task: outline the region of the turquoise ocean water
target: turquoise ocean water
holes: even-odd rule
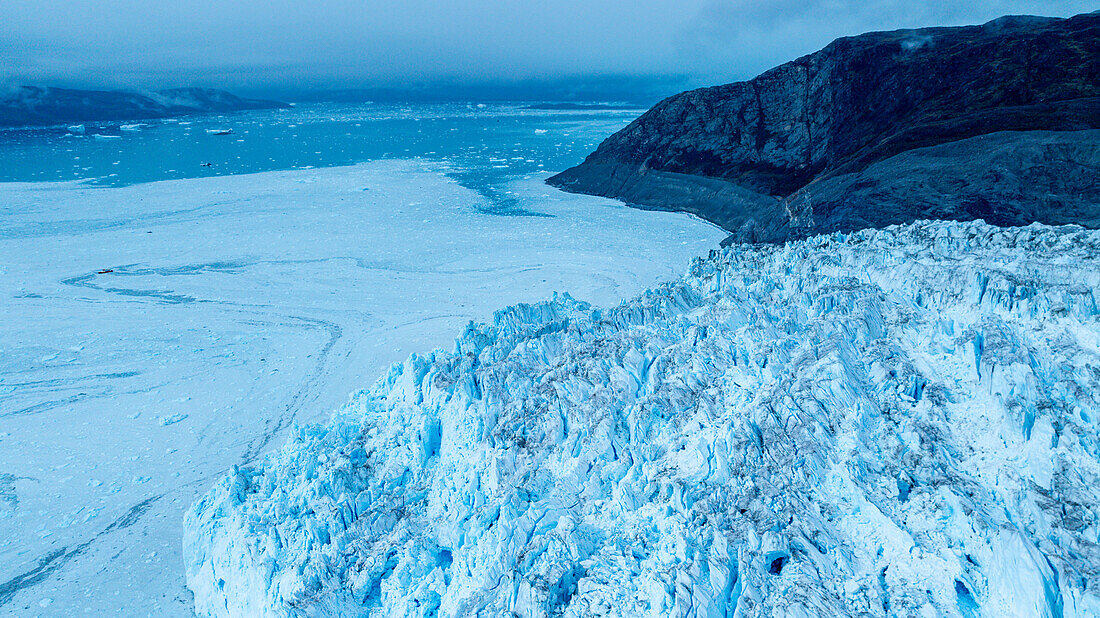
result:
[[[237,174],[275,170],[346,165],[385,158],[438,160],[446,163],[456,181],[487,196],[498,214],[520,214],[504,186],[507,181],[523,175],[560,170],[580,162],[600,141],[642,113],[640,109],[552,110],[529,109],[527,104],[321,104],[301,104],[289,109],[252,111],[221,115],[197,115],[164,120],[84,123],[82,133],[63,127],[0,130],[0,182],[86,180],[92,184],[116,186],[161,180]]]

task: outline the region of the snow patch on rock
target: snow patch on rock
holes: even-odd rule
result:
[[[576,616],[934,615],[1100,616],[1098,573],[1100,333],[1100,233],[1073,227],[1002,229],[978,223],[921,223],[882,230],[825,236],[779,246],[735,246],[696,262],[687,276],[605,311],[561,295],[545,303],[505,308],[487,325],[471,324],[450,350],[414,355],[338,412],[329,426],[308,426],[260,466],[235,469],[186,514],[187,577],[201,615]]]

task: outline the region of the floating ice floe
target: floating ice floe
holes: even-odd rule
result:
[[[169,415],[161,417],[159,422],[162,426],[166,426],[181,422],[186,419],[188,415],[184,413],[176,413],[178,414]]]
[[[147,125],[143,123],[138,123],[136,124],[126,124],[120,125],[120,130],[124,131],[133,132],[139,131]]]
[[[86,131],[85,125],[81,124],[71,125],[67,127],[68,132],[75,134],[83,135]]]
[[[93,137],[97,140],[108,141],[121,139],[121,136],[117,135],[94,134]]]
[[[696,262],[687,276],[610,309],[597,309],[565,296],[499,311],[490,325],[470,324],[451,350],[412,356],[337,413],[328,427],[308,426],[259,466],[235,469],[186,514],[184,544],[188,583],[200,615],[571,616],[1100,616],[1100,431],[1100,315],[1100,233],[1074,227],[1002,229],[982,223],[925,223],[811,239],[779,246],[733,246]]]

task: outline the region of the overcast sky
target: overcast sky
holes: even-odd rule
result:
[[[702,84],[748,78],[763,70],[819,48],[838,36],[893,28],[980,23],[1004,14],[1067,16],[1100,8],[1098,0],[381,0],[0,0],[0,84],[28,83],[80,87],[144,88],[199,85],[255,90],[356,88],[444,81],[471,83],[613,75],[650,76],[686,76]]]

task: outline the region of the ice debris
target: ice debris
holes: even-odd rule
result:
[[[469,325],[453,351],[414,355],[337,413],[328,427],[308,426],[260,465],[235,469],[187,512],[185,524],[186,574],[199,614],[215,616],[773,616],[1100,616],[1100,435],[1099,233],[1074,227],[1002,229],[978,223],[922,222],[884,230],[818,237],[781,246],[735,246],[696,262],[686,277],[604,311],[566,297],[500,310],[489,325]]]

